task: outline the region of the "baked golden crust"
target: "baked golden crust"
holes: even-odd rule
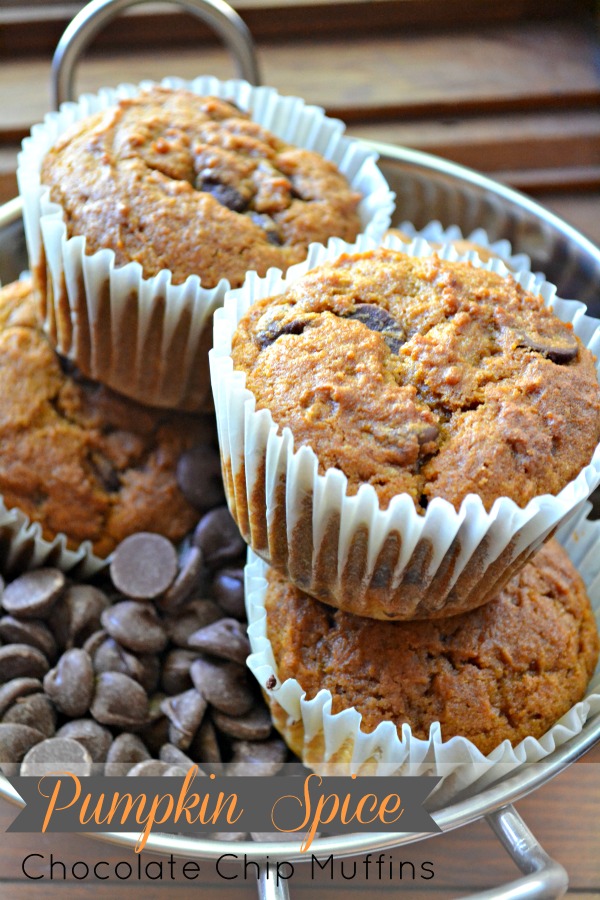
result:
[[[525,291],[513,280],[466,263],[448,262],[436,257],[414,258],[391,249],[344,256],[314,269],[279,295],[256,302],[239,324],[233,339],[234,368],[247,372],[247,386],[256,397],[257,409],[269,408],[277,425],[291,428],[296,446],[308,445],[317,453],[321,473],[331,466],[341,469],[348,478],[348,493],[356,493],[362,483],[372,484],[384,509],[395,494],[408,492],[421,512],[434,497],[444,497],[457,508],[468,493],[478,493],[488,511],[498,497],[507,496],[523,507],[536,495],[558,493],[589,462],[600,437],[600,393],[592,356],[571,330],[545,307],[541,298]]]
[[[51,540],[59,533],[65,533],[72,548],[88,539],[99,556],[107,556],[122,539],[135,531],[159,531],[172,540],[179,540],[193,527],[199,516],[177,487],[175,471],[180,454],[204,437],[205,425],[201,418],[144,407],[75,374],[67,374],[43,333],[36,326],[31,282],[22,281],[0,289],[0,492],[7,507],[17,507],[42,527],[44,537]]]
[[[246,271],[252,269],[264,274],[270,266],[284,268],[305,258],[310,241],[326,242],[333,234],[352,241],[361,229],[357,208],[360,198],[334,164],[316,153],[287,144],[256,123],[231,103],[212,97],[200,97],[188,91],[153,87],[105,112],[84,119],[63,135],[43,160],[42,183],[51,188],[51,198],[62,206],[69,235],[85,235],[88,254],[108,246],[115,252],[117,265],[137,260],[148,278],[163,269],[172,270],[174,283],[181,283],[192,273],[200,276],[204,287],[213,287],[224,277],[234,286],[241,284]]]
[[[439,721],[445,741],[458,734],[470,739],[485,755],[506,738],[514,745],[528,735],[539,737],[583,696],[598,659],[598,633],[583,581],[559,544],[552,539],[492,602],[469,613],[437,621],[385,622],[358,617],[331,608],[305,595],[273,570],[269,570],[266,602],[268,631],[280,681],[295,677],[310,700],[322,689],[330,690],[333,698],[332,713],[354,706],[362,715],[362,730],[372,732],[380,722],[390,720],[399,728],[407,722],[416,737],[427,739],[431,724]]]

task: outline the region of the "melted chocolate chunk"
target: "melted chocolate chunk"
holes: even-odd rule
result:
[[[566,333],[544,334],[536,330],[518,332],[519,344],[541,354],[557,364],[565,364],[574,359],[578,353],[578,343],[575,335],[567,331]]]
[[[235,212],[243,212],[247,207],[247,202],[240,192],[231,186],[203,177],[199,177],[196,182],[195,189],[211,194],[222,205]]]
[[[361,303],[346,317],[359,321],[372,331],[382,333],[391,352],[397,354],[400,348],[405,341],[404,334],[399,322],[386,310],[373,304]]]
[[[276,223],[270,216],[252,211],[248,214],[254,223],[264,230],[268,242],[276,246],[281,246],[283,243],[282,237]]]
[[[256,339],[262,349],[266,348],[281,336],[293,334],[297,335],[302,334],[307,326],[314,318],[314,314],[306,313],[291,317],[281,314],[283,307],[276,306],[267,311],[261,318],[256,335]]]

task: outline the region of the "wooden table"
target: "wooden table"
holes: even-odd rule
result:
[[[47,835],[5,834],[0,842],[0,897],[12,900],[37,900],[42,894],[76,900],[112,900],[116,897],[162,900],[169,896],[186,896],[192,890],[201,896],[223,900],[252,900],[257,896],[253,871],[244,882],[242,865],[222,870],[239,878],[229,881],[217,875],[214,862],[201,862],[197,880],[187,881],[181,871],[184,860],[176,862],[174,881],[163,858],[163,880],[155,880],[159,870],[156,864],[147,867],[150,878],[137,881],[137,859],[134,853],[85,836],[61,834]],[[357,877],[345,881],[339,871],[340,860],[335,860],[336,874],[333,881],[317,870],[312,881],[310,867],[297,864],[289,889],[293,900],[310,897],[339,900],[397,897],[435,900],[458,897],[515,880],[519,873],[484,820],[458,830],[388,852],[397,873],[400,862],[405,862],[403,880],[364,881],[364,857],[357,857]],[[580,761],[518,803],[516,807],[547,852],[567,869],[570,880],[569,897],[582,899],[600,897],[600,746],[595,747]],[[78,881],[71,874],[71,866],[80,861],[92,866],[102,860],[111,865],[98,868],[101,875],[112,873],[108,880],[89,879]],[[132,863],[135,878],[120,881],[113,873],[119,860]],[[4,831],[14,817],[14,809],[4,801],[0,801],[0,828]],[[63,882],[61,867],[55,866],[56,880],[49,881],[50,855],[66,864],[68,879]],[[32,857],[26,864],[29,875],[45,875],[44,880],[29,880],[22,872],[23,859],[29,854],[41,854],[44,858]],[[435,876],[430,880],[420,880],[422,862],[429,862]],[[159,857],[141,853],[142,873],[149,862],[157,862]],[[343,863],[346,876],[353,874],[352,861]],[[75,876],[85,874],[84,865],[75,866]],[[237,846],[232,841],[226,851],[235,854]],[[409,862],[413,863],[417,877],[413,882]],[[118,870],[122,877],[128,873],[126,864]],[[187,874],[195,874],[192,866]]]

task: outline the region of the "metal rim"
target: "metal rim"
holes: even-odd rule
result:
[[[600,714],[586,721],[581,732],[556,750],[541,763],[521,765],[515,773],[478,792],[474,791],[432,814],[443,833],[463,826],[522,798],[558,774],[588,751],[600,738]],[[476,172],[419,151],[391,147],[385,144],[371,143],[383,161],[402,163],[443,175],[458,182],[467,183],[499,197],[508,204],[549,225],[594,262],[600,273],[600,249],[574,228],[527,197]],[[262,843],[246,841],[232,843],[191,836],[155,834],[149,837],[146,848],[150,852],[197,858],[215,859],[227,852],[246,853],[259,859],[268,855],[272,860],[285,859],[293,862],[305,859],[297,843],[266,842]],[[315,839],[310,851],[318,855],[334,853],[340,857],[399,846],[434,836],[430,834],[381,834],[358,834]],[[17,222],[23,209],[19,197],[0,207],[0,228]],[[130,849],[137,842],[138,834],[119,834],[110,832],[91,836]],[[0,782],[0,795],[13,804],[21,804],[20,798],[8,782],[4,778]]]

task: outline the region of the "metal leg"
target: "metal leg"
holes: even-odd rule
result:
[[[469,895],[467,900],[555,900],[565,895],[568,885],[568,875],[564,868],[546,853],[512,805],[508,805],[487,815],[486,819],[516,864],[525,875],[506,885]],[[258,885],[259,900],[289,900],[288,883],[282,882],[278,885],[273,877],[267,878],[265,870],[261,870],[261,875]]]
[[[51,73],[53,101],[55,110],[62,102],[73,99],[73,88],[74,68],[85,48],[109,21],[128,8],[145,3],[149,0],[92,0],[72,20],[61,37],[54,54]],[[169,0],[203,20],[219,35],[234,57],[239,75],[254,85],[260,84],[260,74],[253,41],[248,28],[237,12],[223,0]]]
[[[271,871],[269,879],[266,876],[266,869],[262,868],[258,884],[258,892],[259,900],[289,900],[289,893],[288,886],[286,881],[281,881],[278,885]]]
[[[516,864],[526,876],[501,887],[470,895],[469,900],[554,900],[564,895],[568,886],[568,875],[564,868],[547,854],[512,805],[508,805],[486,816],[486,819]]]

